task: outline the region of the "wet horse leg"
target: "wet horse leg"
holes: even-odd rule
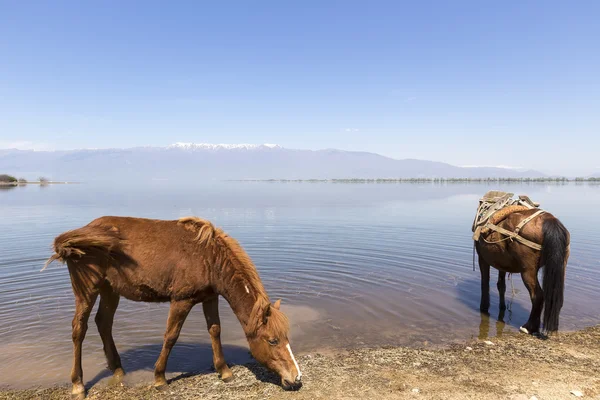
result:
[[[172,301],[171,304],[167,324],[167,328],[164,337],[163,347],[155,366],[155,380],[154,387],[166,387],[167,383],[165,376],[165,372],[169,355],[179,336],[182,327],[190,311],[194,305],[194,303],[190,301]]]
[[[497,286],[497,287],[499,294],[499,306],[500,310],[505,310],[506,308],[505,298],[506,286],[506,272],[502,271],[499,271]]]
[[[119,295],[113,291],[107,282],[102,288],[100,292],[100,304],[95,319],[96,324],[103,343],[103,346],[107,361],[109,370],[113,372],[113,376],[117,383],[121,381],[125,373],[122,368],[121,361],[112,334],[112,330],[115,313],[119,304]]]
[[[215,369],[225,383],[233,380],[233,375],[226,363],[223,353],[220,337],[221,330],[218,306],[218,296],[202,303],[208,330],[211,338],[213,354],[213,361]]]
[[[522,274],[522,279],[529,292],[532,304],[532,308],[529,319],[529,320],[519,329],[525,333],[533,334],[539,332],[541,314],[543,306],[544,294],[540,286],[537,276],[537,268],[530,268],[523,271]]]
[[[479,264],[481,275],[481,294],[480,311],[486,313],[488,312],[490,303],[489,283],[490,279],[490,265],[488,264],[479,257]]]

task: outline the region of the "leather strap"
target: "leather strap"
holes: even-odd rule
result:
[[[494,224],[489,223],[484,226],[501,234],[507,236],[507,238],[501,240],[512,239],[516,240],[525,245],[536,250],[540,251],[543,247],[541,245],[526,239],[514,232],[509,231]],[[487,242],[490,243],[497,243],[495,242]]]
[[[518,234],[523,227],[529,222],[536,217],[544,213],[546,211],[544,210],[539,210],[530,216],[524,219],[517,225],[515,229],[515,233]]]

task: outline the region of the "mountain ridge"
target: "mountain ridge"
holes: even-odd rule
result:
[[[226,179],[314,179],[373,178],[537,178],[547,176],[540,171],[490,167],[461,167],[442,162],[416,159],[396,159],[375,153],[334,149],[309,150],[301,149],[290,149],[274,144],[218,144],[177,142],[167,147],[148,146],[125,148],[87,149],[42,151],[8,149],[0,150],[0,171],[19,175],[36,176],[43,175],[58,179],[93,180],[130,179],[199,179],[203,180]]]

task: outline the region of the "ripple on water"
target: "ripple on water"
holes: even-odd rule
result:
[[[213,220],[241,242],[254,261],[272,299],[283,298],[282,309],[288,314],[292,327],[292,343],[296,352],[391,344],[443,343],[481,335],[492,335],[516,328],[527,319],[531,303],[518,275],[508,282],[507,298],[512,306],[501,322],[478,313],[480,283],[478,271],[473,272],[471,229],[473,200],[490,188],[484,185],[431,189],[428,201],[417,201],[424,192],[417,186],[388,186],[374,193],[369,186],[323,186],[324,198],[312,187],[272,185],[267,197],[254,193],[248,206],[222,208],[205,193],[195,197],[186,190],[163,194],[156,202],[132,193],[100,196],[60,187],[59,191],[23,191],[32,197],[12,200],[14,191],[0,193],[0,201],[7,200],[0,209],[0,322],[0,353],[5,361],[0,365],[2,379],[14,387],[67,382],[71,363],[71,321],[74,305],[67,269],[56,263],[43,272],[38,272],[49,255],[53,237],[66,230],[78,227],[101,215],[136,215],[172,219],[193,213]],[[583,198],[575,186],[547,192],[541,189],[531,196],[560,216],[573,235],[561,328],[575,329],[600,321],[600,262],[598,258],[600,235],[596,229],[600,218],[584,211],[600,199],[600,190],[587,191]],[[122,299],[115,321],[114,335],[126,369],[147,379],[159,352],[169,304],[135,303]],[[169,372],[199,370],[211,367],[210,343],[200,307],[190,314],[169,363]],[[226,358],[232,363],[249,360],[242,329],[225,301],[220,302]],[[101,379],[105,363],[100,339],[92,321],[84,346],[85,381]],[[337,189],[357,196],[338,202],[334,195]],[[493,283],[491,315],[497,317],[497,295]],[[305,205],[295,197],[304,194],[309,197]],[[513,191],[523,193],[535,189],[515,187]],[[237,193],[237,188],[229,188],[227,194]],[[460,196],[445,192],[459,190]],[[295,201],[289,201],[291,188]]]

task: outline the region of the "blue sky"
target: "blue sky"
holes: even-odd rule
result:
[[[547,172],[584,173],[600,168],[598,157],[600,118],[600,23],[600,1],[563,2],[402,1],[255,1],[23,2],[0,0],[0,147],[56,149],[165,145],[180,141],[216,143],[276,143],[289,148],[367,150],[397,158],[417,158],[449,162],[458,165],[505,165],[540,169]]]

